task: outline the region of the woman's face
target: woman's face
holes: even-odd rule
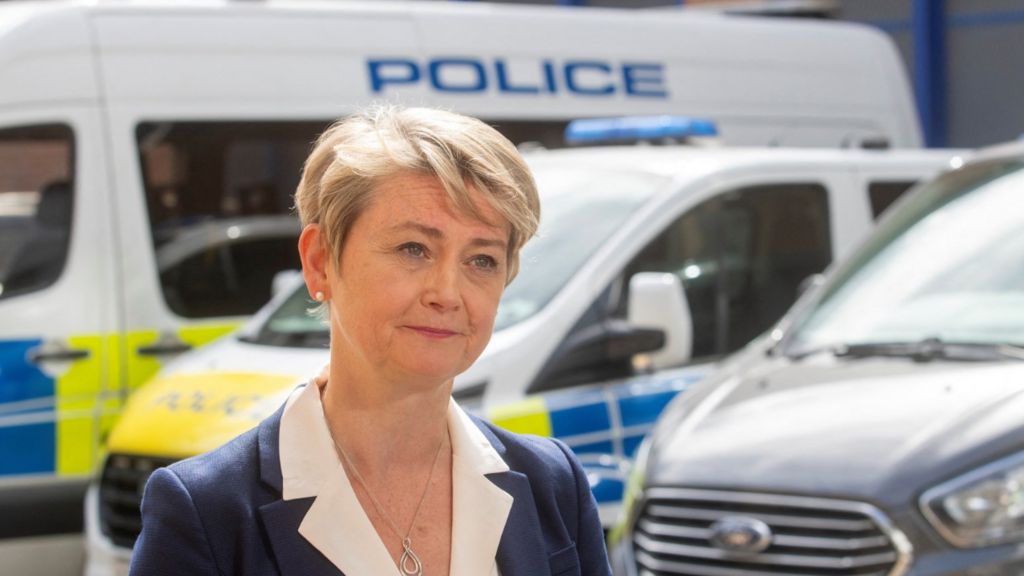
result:
[[[344,374],[359,378],[385,379],[397,383],[432,385],[448,382],[471,365],[489,342],[497,307],[505,284],[509,225],[473,190],[474,202],[486,222],[456,211],[437,178],[412,172],[385,179],[374,191],[372,201],[354,223],[344,243],[337,265],[328,264],[332,338],[332,363],[342,363]]]

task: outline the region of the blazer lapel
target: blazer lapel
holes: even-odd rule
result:
[[[546,548],[539,529],[541,525],[528,478],[522,473],[511,471],[488,475],[491,481],[514,498],[496,556],[498,566],[502,576],[550,576],[550,567]]]
[[[378,574],[395,570],[395,565],[389,552],[378,537],[372,524],[353,492],[343,468],[340,464],[335,467],[299,525],[298,533],[334,565],[338,571],[354,575]]]
[[[507,473],[510,469],[489,440],[478,429],[476,425],[452,400],[449,411],[449,424],[453,453],[452,476],[452,539],[450,572],[456,575],[493,576],[499,547],[514,500],[513,496],[500,488],[491,479],[489,475]]]
[[[273,552],[280,574],[284,576],[336,575],[343,575],[328,559],[300,534],[298,529],[315,498],[303,498],[289,501],[279,500],[260,507],[259,511],[267,537]]]
[[[288,500],[280,500],[283,487],[279,450],[279,437],[280,423],[284,407],[261,423],[258,433],[261,480],[278,498],[259,507],[259,515],[281,576],[298,576],[321,575],[344,576],[334,565],[299,533],[299,527],[315,499],[311,497]]]

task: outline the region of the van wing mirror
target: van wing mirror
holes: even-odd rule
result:
[[[633,361],[636,355],[664,348],[665,336],[661,330],[634,326],[622,319],[608,319],[577,331],[567,339],[530,386],[527,392],[536,393],[582,384],[627,377],[633,373]]]
[[[660,330],[634,326],[622,320],[607,320],[580,331],[569,339],[559,367],[562,371],[574,369],[581,370],[591,367],[605,365],[619,361],[625,361],[627,366],[634,355],[660,349],[664,346],[664,336]]]
[[[692,316],[681,280],[678,276],[668,273],[642,272],[632,276],[629,283],[628,320],[632,326],[657,330],[665,335],[665,344],[660,349],[646,354],[640,363],[651,369],[657,369],[680,365],[689,360],[692,354],[693,336],[693,327]]]

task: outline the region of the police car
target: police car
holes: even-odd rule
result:
[[[947,167],[958,157],[955,151],[889,151],[620,145],[525,153],[541,192],[543,218],[538,236],[523,249],[521,273],[503,294],[490,344],[475,365],[456,380],[453,396],[467,407],[514,431],[561,437],[584,461],[606,525],[614,518],[622,493],[622,469],[663,407],[675,395],[706,375],[716,358],[738,348],[776,322],[796,296],[801,282],[850,250],[870,229],[875,218],[901,191]],[[138,494],[149,473],[157,466],[213,448],[269,415],[296,384],[317,373],[327,361],[328,329],[307,311],[312,305],[300,279],[294,278],[236,334],[180,357],[133,396],[110,437],[103,473],[86,500],[90,574],[105,574],[126,558],[139,529]],[[601,133],[613,140],[661,141],[713,134],[713,124],[670,117],[632,121],[591,121],[570,126],[568,140],[592,142]],[[645,373],[666,367],[674,369],[644,378]]]

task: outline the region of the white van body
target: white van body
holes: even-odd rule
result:
[[[570,10],[541,7],[418,2],[268,2],[8,2],[0,8],[0,110],[23,109],[26,121],[32,108],[51,110],[50,117],[61,117],[56,102],[97,112],[113,147],[143,119],[332,119],[373,100],[446,107],[491,120],[564,120],[582,117],[675,113],[715,119],[726,143],[801,146],[857,145],[863,138],[883,138],[893,147],[919,147],[922,141],[909,85],[892,42],[877,30],[847,23],[769,20],[700,13],[603,9]]]
[[[288,213],[288,197],[309,144],[328,122],[374,100],[445,107],[491,120],[515,140],[558,143],[565,121],[582,116],[679,113],[715,118],[725,143],[840,147],[881,139],[896,148],[920,146],[921,138],[907,81],[890,40],[866,27],[837,23],[768,21],[699,14],[448,3],[311,2],[291,0],[279,2],[0,2],[0,517],[23,519],[0,530],[0,554],[13,572],[39,565],[35,556],[6,560],[22,535],[49,550],[46,562],[62,563],[61,549],[76,551],[74,511],[105,437],[128,394],[169,360],[230,330],[267,298],[274,267],[287,267],[286,254],[265,259],[254,279],[244,275],[259,247],[286,245],[296,225],[273,218]],[[210,296],[190,280],[215,275],[224,291]],[[56,502],[55,507],[26,507],[33,501]],[[196,238],[210,238],[191,253]],[[267,220],[250,226],[252,216]]]

